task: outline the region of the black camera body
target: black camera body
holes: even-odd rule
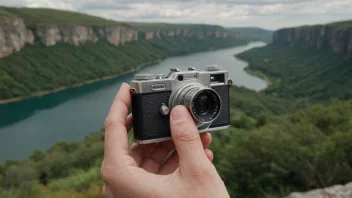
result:
[[[193,118],[200,133],[208,131],[214,131],[228,128],[230,125],[229,89],[232,84],[231,79],[228,79],[228,72],[220,69],[215,66],[208,66],[205,71],[197,71],[193,68],[189,68],[188,71],[181,71],[178,69],[171,69],[170,73],[166,76],[162,74],[155,75],[151,74],[142,74],[136,75],[134,80],[130,82],[132,98],[132,108],[134,135],[136,141],[141,144],[146,144],[164,141],[171,139],[171,135],[169,123],[171,109],[178,105],[184,105],[189,111]]]

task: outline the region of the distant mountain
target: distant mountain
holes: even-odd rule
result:
[[[240,33],[241,37],[245,39],[252,40],[258,40],[270,43],[272,42],[273,32],[273,31],[260,28],[252,27],[235,27],[233,28],[227,28],[229,31],[236,32]]]

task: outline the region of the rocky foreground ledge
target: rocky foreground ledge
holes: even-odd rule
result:
[[[352,183],[348,183],[350,184],[342,185],[338,185],[331,187],[326,188],[324,189],[320,189],[309,191],[305,193],[293,193],[286,197],[287,198],[352,198]]]

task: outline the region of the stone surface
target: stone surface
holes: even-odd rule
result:
[[[286,197],[287,198],[352,198],[352,183],[348,183],[350,184],[342,185],[338,185],[331,187],[330,187],[323,189],[314,190],[304,193],[293,193]]]
[[[26,28],[26,27],[22,19],[17,17],[0,17],[0,58],[4,57],[10,54],[15,51],[19,51],[23,48],[26,43],[31,43],[31,45],[34,41],[34,37],[32,32]]]
[[[326,47],[337,53],[345,54],[346,59],[352,58],[352,28],[340,28],[335,26],[327,25],[318,25],[316,26],[305,26],[293,28],[289,28],[281,29],[275,32],[274,33],[273,43],[286,45],[293,46],[298,46],[300,45],[314,47],[318,49]]]
[[[95,43],[98,39],[94,32],[92,28],[88,26],[39,26],[35,28],[36,30],[36,34],[40,39],[46,46],[52,46],[58,43],[58,42],[71,44],[76,46],[89,42]]]
[[[203,39],[206,37],[226,38],[230,37],[239,38],[239,34],[237,33],[229,33],[226,31],[214,31],[216,32],[208,31],[193,30],[188,28],[187,28],[185,29],[169,30],[159,31],[161,30],[152,31],[148,31],[144,33],[145,37],[146,40],[161,39],[160,35],[170,37],[180,36],[185,37],[190,37],[194,36],[198,39]]]
[[[47,26],[42,25],[32,26],[28,29],[21,18],[11,17],[0,17],[0,58],[4,57],[10,54],[14,51],[19,51],[24,47],[26,43],[33,44],[35,40],[42,42],[46,46],[53,46],[59,43],[65,43],[77,46],[87,43],[94,43],[101,39],[105,39],[115,46],[120,46],[133,41],[137,41],[139,37],[139,33],[137,30],[130,27],[121,25],[109,26],[85,26],[81,25],[71,26],[57,26],[55,25]],[[232,37],[239,38],[239,35],[235,33],[229,33],[224,30],[212,31],[203,31],[198,29],[186,28],[181,29],[169,30],[159,30],[144,32],[140,32],[142,36],[145,40],[162,39],[162,37],[173,37],[177,36],[190,37],[194,37],[198,39],[203,39],[207,37],[223,38]]]

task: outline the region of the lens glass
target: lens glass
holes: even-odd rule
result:
[[[198,115],[203,116],[205,116],[209,114],[212,108],[212,105],[211,100],[206,93],[202,93],[196,98],[194,102],[195,102],[195,109],[198,113]]]
[[[219,114],[220,112],[220,108],[221,104],[220,99],[218,95],[214,90],[208,89],[204,89],[199,91],[198,91],[194,97],[191,103],[191,109],[194,116],[201,122],[210,122],[214,120]]]

